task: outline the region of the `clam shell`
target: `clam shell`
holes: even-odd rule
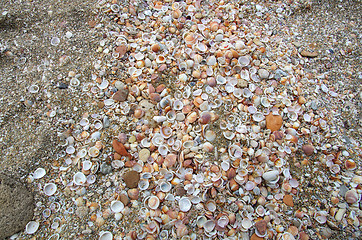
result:
[[[162,181],[159,186],[160,186],[160,190],[163,192],[169,192],[171,190],[172,186],[170,182],[166,181]]]
[[[215,226],[215,222],[213,220],[209,220],[204,223],[204,228],[205,232],[210,232],[214,230]]]
[[[45,177],[46,171],[44,168],[39,168],[35,170],[33,174],[33,178],[35,179],[39,179],[43,177],[44,175]]]
[[[44,193],[48,196],[52,196],[57,191],[57,187],[56,184],[52,183],[48,183],[44,185]]]
[[[242,227],[246,229],[247,229],[251,228],[253,224],[252,225],[252,221],[248,218],[244,218],[241,223]]]
[[[81,172],[77,172],[73,177],[73,180],[74,184],[79,185],[83,185],[87,180],[85,175]]]
[[[196,220],[196,223],[199,228],[205,227],[204,226],[207,221],[207,218],[204,216],[198,216]]]
[[[191,208],[192,204],[190,200],[188,200],[190,199],[186,197],[182,197],[179,201],[179,205],[180,211],[184,212],[188,212]]]
[[[107,231],[101,231],[100,234],[99,240],[112,240],[113,238],[113,234],[111,232]]]
[[[162,128],[161,126],[160,132],[161,136],[165,139],[167,139],[171,137],[172,135],[172,131],[171,127],[167,126],[163,126]]]
[[[90,157],[96,157],[98,156],[100,152],[98,148],[94,146],[90,148],[89,147],[88,154]]]
[[[111,210],[115,213],[119,213],[120,212],[124,209],[124,205],[121,201],[115,200],[116,201],[112,201],[110,206]]]
[[[232,159],[239,158],[242,156],[242,152],[243,152],[241,148],[237,145],[233,144],[229,146],[228,151],[229,155]]]
[[[250,64],[250,60],[248,56],[242,56],[238,58],[238,63],[243,67],[245,67],[249,65]]]
[[[82,163],[82,169],[85,171],[90,170],[92,166],[92,162],[88,160],[84,161]]]
[[[265,172],[262,177],[263,177],[264,180],[269,182],[274,180],[278,178],[279,176],[279,171],[275,170],[273,170],[271,171]]]
[[[157,209],[160,203],[160,199],[156,196],[151,196],[148,200],[148,206],[152,209],[154,210]]]
[[[35,221],[31,221],[27,223],[25,231],[28,234],[33,234],[38,230],[39,226],[39,222]]]

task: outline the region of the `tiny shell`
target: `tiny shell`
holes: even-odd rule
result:
[[[25,232],[28,234],[33,234],[38,230],[39,226],[39,222],[35,221],[30,221],[26,226]]]
[[[209,220],[204,223],[204,228],[205,232],[209,232],[213,231],[213,230],[215,227],[215,222],[213,220]]]
[[[107,231],[101,231],[100,234],[99,240],[112,240],[113,238],[113,234],[111,232]]]
[[[46,171],[44,168],[39,168],[35,170],[33,174],[33,178],[35,179],[39,179],[43,177],[44,175],[45,177]]]
[[[81,172],[77,172],[73,177],[73,180],[74,184],[79,185],[83,185],[86,181],[87,180],[85,175]]]
[[[57,186],[53,183],[48,183],[44,185],[44,193],[48,196],[50,196],[54,194],[57,190]]]
[[[152,209],[154,210],[157,209],[160,203],[160,201],[158,197],[156,196],[151,196],[148,200],[148,206]]]
[[[90,148],[89,147],[88,154],[90,157],[96,157],[98,156],[100,151],[99,150],[99,149],[94,146]]]
[[[122,211],[124,209],[124,205],[121,201],[115,200],[117,201],[112,201],[111,204],[111,209],[114,213],[118,213]]]
[[[189,211],[192,205],[190,200],[186,197],[182,197],[179,201],[179,205],[180,211],[185,212]]]
[[[348,190],[345,194],[345,198],[347,202],[347,203],[352,204],[356,203],[359,199],[359,197],[356,191],[354,190]]]

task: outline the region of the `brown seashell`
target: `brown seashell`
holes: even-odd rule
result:
[[[154,52],[158,52],[160,49],[160,48],[159,44],[156,43],[151,46],[151,50]]]
[[[264,236],[267,230],[267,222],[265,220],[261,220],[255,223],[255,227],[257,231],[260,236]]]
[[[137,188],[133,188],[131,190],[130,188],[127,192],[128,196],[131,200],[137,200],[139,196],[139,190]]]
[[[115,139],[114,139],[112,143],[113,147],[116,152],[122,156],[125,156],[130,158],[131,160],[131,156],[127,151],[123,144]]]
[[[216,22],[211,22],[210,25],[210,30],[216,32],[219,28],[219,24]]]
[[[275,138],[275,140],[282,140],[284,136],[284,133],[281,131],[276,131],[274,132],[273,133],[273,134]]]
[[[113,99],[116,101],[122,102],[126,100],[128,96],[129,92],[128,89],[120,89],[122,90],[118,90],[113,96]]]
[[[134,112],[134,117],[138,119],[142,118],[144,115],[144,111],[141,109],[136,109]]]
[[[314,146],[310,144],[307,144],[303,146],[302,145],[302,149],[304,153],[308,156],[312,155],[314,152]]]
[[[229,180],[234,178],[236,175],[236,170],[234,168],[230,168],[227,172],[227,177]]]
[[[125,45],[120,45],[119,47],[118,45],[115,49],[115,53],[116,52],[118,53],[120,58],[122,58],[125,54],[127,51],[127,46]]]
[[[164,162],[165,166],[167,167],[171,167],[175,164],[177,159],[177,155],[173,154],[169,154],[165,157]]]
[[[149,95],[151,100],[158,102],[162,99],[161,98],[159,94],[157,93],[152,93]]]
[[[282,116],[278,115],[273,115],[272,113],[268,113],[270,114],[266,116],[266,127],[272,131],[272,132],[277,131],[280,129],[283,124],[283,121]]]
[[[199,123],[202,124],[208,124],[211,120],[211,116],[209,112],[204,112],[199,119]]]
[[[133,171],[126,172],[123,176],[124,182],[125,180],[126,187],[131,188],[136,188],[140,179],[140,174],[138,172],[131,170]]]
[[[283,202],[288,206],[293,207],[294,205],[293,199],[292,195],[285,195],[283,199]]]
[[[356,203],[358,200],[358,195],[356,191],[354,190],[348,190],[345,194],[345,198],[347,202],[347,203],[352,204]]]
[[[347,170],[352,170],[356,169],[356,163],[351,159],[349,159],[345,161],[345,166]]]
[[[239,186],[237,182],[233,179],[232,178],[229,182],[230,189],[231,191],[235,191],[239,189]]]
[[[120,194],[119,198],[120,196],[120,201],[125,205],[123,206],[127,206],[129,203],[130,202],[128,197],[127,194]],[[129,196],[129,193],[128,194]]]

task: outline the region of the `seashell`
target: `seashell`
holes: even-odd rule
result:
[[[200,124],[208,124],[211,120],[211,114],[208,112],[203,112],[201,115],[199,120]]]
[[[215,223],[213,220],[207,220],[204,224],[203,228],[204,227],[205,232],[210,232],[214,230],[216,224]]]
[[[165,139],[167,139],[171,137],[172,135],[172,129],[168,126],[163,126],[162,128],[161,126],[160,132],[161,136]]]
[[[199,228],[205,227],[204,226],[207,221],[207,218],[204,216],[198,216],[196,220],[196,223]]]
[[[151,46],[151,50],[154,52],[158,52],[160,49],[160,47],[158,43],[156,43]]]
[[[340,166],[337,164],[332,164],[330,167],[330,172],[334,174],[338,174],[340,171]]]
[[[36,169],[32,175],[34,179],[39,179],[45,176],[46,172],[47,171],[43,168],[39,168],[37,169]]]
[[[160,185],[158,186],[160,186],[160,190],[163,192],[169,192],[171,190],[172,186],[169,182],[165,181],[162,181]]]
[[[92,174],[91,174],[87,176],[87,183],[89,184],[93,184],[96,180],[96,176]]]
[[[162,143],[163,145],[164,139],[160,133],[155,133],[151,140],[152,144],[157,147],[161,145]]]
[[[216,57],[212,55],[213,56],[209,56],[206,60],[206,64],[209,66],[213,66],[217,63],[216,58]]]
[[[243,91],[243,97],[248,98],[252,97],[253,94],[252,93],[248,88],[244,88]]]
[[[111,232],[107,231],[101,231],[100,234],[99,240],[112,240],[113,238],[113,234]]]
[[[120,212],[124,209],[124,205],[121,201],[115,200],[116,201],[112,201],[110,206],[111,210],[115,213],[119,213]]]
[[[197,113],[195,112],[191,112],[186,118],[186,123],[187,125],[196,121],[197,119]]]
[[[355,162],[351,159],[347,159],[349,160],[346,160],[344,164],[346,169],[349,170],[355,170],[357,166]]]
[[[216,32],[219,28],[219,24],[216,22],[214,21],[210,23],[210,30],[214,32]]]
[[[205,207],[208,211],[212,212],[216,211],[216,203],[214,201],[210,200],[211,201],[206,202]]]
[[[255,182],[251,181],[249,181],[245,183],[245,190],[250,191],[252,191],[256,186]]]
[[[204,136],[207,141],[212,142],[216,139],[216,134],[215,132],[211,130],[207,130],[204,135]]]
[[[223,135],[226,139],[230,140],[234,139],[235,135],[235,133],[231,131],[227,131],[229,130],[225,131],[224,130]]]
[[[66,149],[66,153],[69,154],[73,154],[75,152],[75,148],[72,146],[68,146]]]
[[[228,147],[228,151],[229,155],[232,159],[241,158],[243,150],[242,152],[242,149],[237,145],[233,144]]]
[[[98,156],[100,152],[98,148],[94,146],[90,148],[89,147],[88,154],[90,157],[96,157]]]
[[[193,46],[191,45],[195,44],[196,40],[196,36],[192,33],[186,33],[184,37],[184,39],[187,45]]]
[[[172,150],[177,151],[179,151],[180,150],[182,146],[182,142],[179,140],[175,140],[174,144],[172,146]]]
[[[194,141],[190,140],[189,141],[185,141],[182,146],[187,149],[193,147],[194,145]]]
[[[238,63],[243,67],[245,67],[249,65],[250,64],[250,60],[248,56],[242,56],[238,58]]]
[[[77,185],[83,185],[86,181],[87,180],[85,175],[81,172],[77,172],[73,177],[73,183]]]
[[[38,230],[39,226],[39,222],[35,221],[31,221],[27,223],[25,231],[28,234],[33,234]]]
[[[217,224],[219,227],[224,228],[228,225],[229,221],[229,220],[228,216],[224,215],[222,216],[218,219]]]
[[[139,196],[139,190],[136,188],[132,188],[128,190],[127,193],[128,197],[132,200],[137,200]]]
[[[186,197],[182,197],[179,201],[179,205],[180,211],[185,212],[189,211],[190,210],[192,205],[190,200],[188,200],[190,199]]]
[[[212,152],[214,148],[214,147],[211,143],[207,142],[206,141],[203,145],[203,149],[207,152]]]
[[[28,90],[30,93],[37,93],[39,90],[39,86],[35,85],[31,85]]]
[[[260,112],[257,112],[253,114],[253,120],[257,122],[260,122],[264,120],[265,118],[264,114]]]
[[[167,167],[171,167],[176,163],[177,157],[175,154],[169,154],[165,157],[164,162],[165,166]]]
[[[253,224],[252,225],[252,221],[248,218],[244,218],[241,223],[242,227],[246,229],[247,229],[251,228]]]
[[[88,160],[84,161],[82,163],[82,170],[86,171],[90,170],[92,166],[92,162]]]
[[[224,84],[228,81],[225,80],[227,79],[223,77],[224,76],[218,75],[216,77],[216,82],[219,84]]]
[[[158,151],[162,156],[165,156],[169,151],[169,150],[167,146],[168,145],[162,144],[160,146],[159,144]]]
[[[290,233],[288,232],[284,232],[281,236],[280,240],[295,240],[294,236]]]
[[[57,187],[56,184],[52,183],[48,183],[44,185],[44,190],[43,188],[44,193],[48,196],[52,196],[57,191]]]
[[[255,210],[255,211],[257,214],[258,215],[261,217],[263,217],[264,216],[266,211],[264,207],[262,205],[258,205],[258,206]]]
[[[149,186],[149,181],[146,179],[142,179],[138,182],[138,186],[140,190],[147,190]]]
[[[198,51],[202,52],[206,52],[208,50],[207,46],[203,43],[196,44],[196,47],[195,47]]]
[[[275,170],[271,170],[273,171],[268,171],[263,174],[262,176],[264,180],[268,182],[272,181],[276,179],[278,179],[279,175],[279,171]]]
[[[159,234],[159,236],[160,240],[168,240],[169,238],[168,239],[169,235],[169,231],[167,230],[162,230]]]
[[[160,203],[160,199],[156,196],[150,196],[152,197],[148,198],[148,206],[152,209],[154,210],[157,209]]]
[[[184,105],[182,101],[180,100],[175,100],[173,104],[173,108],[175,111],[179,111],[183,109]]]
[[[345,194],[345,198],[347,203],[352,204],[353,204],[359,201],[359,196],[357,192],[355,191],[357,190],[348,190]]]

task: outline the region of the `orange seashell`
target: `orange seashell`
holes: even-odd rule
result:
[[[216,22],[211,22],[210,25],[210,30],[215,32],[216,31],[219,29],[219,24]]]
[[[153,44],[151,47],[151,49],[153,52],[157,52],[161,49],[160,48],[159,44],[155,43],[157,44]]]
[[[130,158],[131,160],[131,156],[127,151],[123,144],[115,139],[114,139],[112,143],[113,147],[116,152],[122,156],[125,156]]]

